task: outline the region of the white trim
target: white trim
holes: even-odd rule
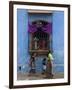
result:
[[[38,6],[33,6],[29,5],[31,6],[27,5],[14,5],[14,16],[13,14],[14,18],[14,21],[13,19],[14,22],[13,21],[14,26],[13,28],[14,32],[14,36],[13,40],[14,42],[14,46],[13,44],[14,50],[13,49],[14,53],[13,51],[14,57],[13,58],[14,62],[13,60],[14,64],[13,62],[14,66],[13,69],[14,73],[13,77],[14,76],[13,80],[14,78],[14,85],[24,85],[39,84],[45,84],[58,83],[62,83],[63,81],[63,83],[68,81],[68,75],[67,77],[68,69],[68,59],[67,61],[68,57],[68,52],[67,54],[68,50],[67,52],[68,44],[68,40],[67,42],[68,38],[67,40],[68,36],[67,32],[68,30],[68,20],[67,22],[68,18],[67,20],[68,15],[67,8],[56,7],[52,7]],[[53,10],[60,11],[64,11],[64,78],[58,79],[52,79],[46,80],[48,79],[42,80],[27,80],[21,81],[19,80],[18,82],[17,77],[17,9],[28,9],[39,10],[37,9],[42,10],[50,10],[55,11]]]
[[[45,13],[48,14],[46,13],[51,14],[54,13],[50,10],[34,10],[30,9],[29,11],[28,9],[28,13]]]

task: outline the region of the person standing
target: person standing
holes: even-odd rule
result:
[[[30,69],[29,73],[35,73],[36,72],[35,67],[35,61],[36,53],[33,53],[30,60]]]
[[[42,74],[45,74],[46,72],[46,59],[45,57],[42,61],[42,67],[43,65],[42,70]]]
[[[52,62],[54,59],[53,60],[53,56],[51,52],[52,51],[49,51],[47,57],[47,65],[46,72],[46,76],[49,78],[53,78],[52,69]]]

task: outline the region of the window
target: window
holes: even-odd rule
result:
[[[30,31],[29,33],[30,37],[29,38],[29,51],[34,52],[32,51],[37,52],[41,52],[39,51],[44,52],[49,52],[47,51],[51,49],[51,48],[50,44],[51,46],[51,33],[52,35],[51,31],[49,34],[49,29],[52,29],[48,27],[50,27],[50,26],[48,22],[46,21],[41,20],[37,20],[37,21],[32,22],[30,26],[29,24],[30,28],[29,26],[31,33]],[[32,30],[33,31],[31,31],[31,30]]]

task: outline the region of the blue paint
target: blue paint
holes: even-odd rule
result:
[[[37,58],[36,61],[36,72],[37,72],[41,73],[42,71],[42,64],[43,56],[42,58],[41,56]]]
[[[52,22],[52,19],[51,14],[38,14],[34,13],[36,14],[29,14],[29,18],[28,16],[29,20],[29,22],[35,21],[38,20],[44,20],[48,22]]]
[[[53,49],[54,63],[57,64],[64,64],[64,12],[63,11],[59,11],[58,13],[58,11],[54,11],[53,16]],[[60,66],[61,70],[59,68],[59,73],[61,71],[64,71],[64,67],[61,67]],[[58,73],[58,70],[56,69],[60,67],[55,67],[54,70],[57,70]]]
[[[55,50],[59,49],[57,50],[63,50],[64,48],[64,12],[60,11],[62,12],[54,11],[53,16],[53,40],[54,46],[53,44],[53,49]],[[56,41],[55,42],[55,40],[56,40]]]
[[[17,12],[17,29],[18,31],[17,36],[18,34],[17,40],[18,44],[17,45],[18,49],[17,47],[18,52],[17,50],[17,57],[18,55],[17,60],[18,65],[21,65],[21,71],[25,73],[28,73],[30,68],[29,67],[29,61],[30,57],[28,51],[28,42],[29,38],[27,37],[29,37],[28,32],[28,19],[29,21],[29,22],[40,19],[43,20],[45,20],[53,23],[53,27],[52,25],[53,31],[53,48],[54,62],[53,60],[54,64],[63,64],[64,62],[64,13],[62,12],[55,11],[53,12],[53,16],[47,15],[48,14],[44,15],[45,14],[41,15],[43,14],[36,15],[38,14],[32,15],[28,15],[27,10],[22,9],[18,9]],[[36,72],[42,72],[42,57],[38,57],[36,61]],[[54,67],[53,70],[55,72],[62,72],[64,71],[64,67],[61,67],[57,66],[59,67]],[[18,70],[19,72],[19,67]]]
[[[28,46],[28,15],[27,10],[22,9],[18,9],[17,12],[17,31],[18,29],[17,37],[18,35],[17,40],[17,51],[18,49],[17,54],[18,58],[17,56],[18,63],[17,61],[18,65],[22,65],[21,69],[23,70],[21,71],[28,72],[28,65],[29,59]]]
[[[64,67],[62,66],[55,66],[57,67],[53,67],[53,72],[55,73],[60,72],[64,72]]]

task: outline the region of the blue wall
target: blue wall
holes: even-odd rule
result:
[[[64,64],[64,12],[63,11],[59,11],[58,13],[58,11],[54,11],[53,16],[53,49],[54,63],[57,64]],[[58,67],[54,67],[54,71],[60,71],[58,72],[62,71],[62,73],[64,69],[63,65],[62,67],[56,66]]]
[[[18,55],[17,59],[18,63],[17,61],[18,65],[21,65],[22,67],[22,71],[27,72],[28,72],[28,63],[29,59],[28,48],[28,14],[26,10],[22,9],[18,9],[17,12],[17,31],[18,29],[17,37],[18,35],[17,40],[17,51],[18,49],[17,53],[17,57]]]
[[[29,20],[29,22],[30,22],[38,20],[44,20],[48,22],[52,22],[52,19],[51,14],[29,14],[29,18],[28,16]]]
[[[63,44],[64,40],[64,17],[63,12],[54,11],[53,14],[53,16],[41,14],[37,15],[38,14],[32,15],[30,15],[28,16],[27,10],[22,9],[18,9],[17,12],[17,24],[18,36],[17,40],[18,40],[17,48],[18,46],[17,50],[18,50],[17,54],[18,52],[18,58],[17,56],[18,60],[17,58],[18,62],[17,63],[22,66],[22,72],[26,73],[27,72],[28,72],[30,68],[29,67],[29,59],[30,57],[28,51],[28,19],[30,22],[38,19],[46,20],[53,23],[52,29],[53,31],[53,37],[52,35],[53,43],[53,49],[54,61],[52,62],[61,64],[65,63],[63,62],[64,58],[64,53],[63,55],[64,47],[64,42]],[[42,70],[42,57],[38,57],[36,61],[36,70],[37,72],[41,72]],[[55,72],[63,72],[63,67],[61,67],[57,66],[59,67],[54,67],[53,70]],[[19,67],[18,70],[19,72]]]

